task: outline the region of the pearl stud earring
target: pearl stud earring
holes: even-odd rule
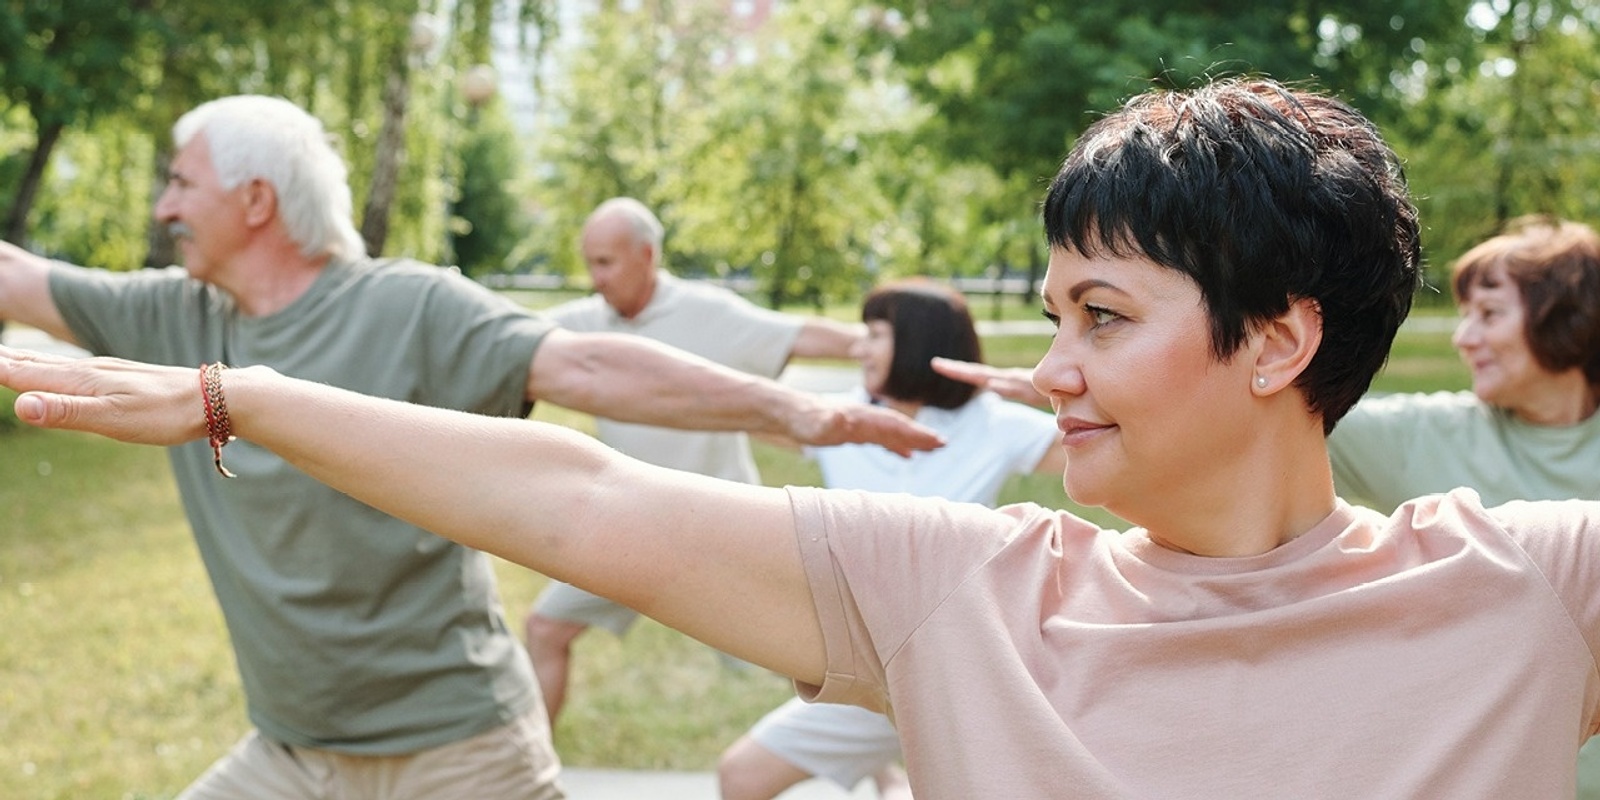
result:
[[[1257,375],[1254,380],[1255,386],[1258,388],[1263,389],[1267,387],[1269,381],[1267,376]]]

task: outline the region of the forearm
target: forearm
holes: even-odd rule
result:
[[[845,359],[851,358],[854,346],[866,337],[866,326],[859,323],[846,323],[820,317],[807,319],[791,351],[794,358],[822,358]]]
[[[12,320],[38,328],[58,339],[75,343],[49,291],[49,276],[52,262],[0,240],[0,320]]]
[[[786,495],[778,490],[713,480],[632,460],[575,431],[544,423],[479,416],[368,398],[247,368],[228,372],[227,393],[241,437],[267,446],[313,477],[383,511],[451,539],[621,602],[709,644],[787,674],[820,681],[821,639],[800,561]]]
[[[794,421],[821,406],[819,399],[772,381],[733,370],[642,337],[596,334],[577,336],[553,333],[535,358],[529,390],[536,398],[617,421],[684,429],[709,430],[737,430],[793,436]]]
[[[529,487],[538,487],[541,502],[551,508],[584,508],[582,495],[606,467],[608,453],[587,437],[555,426],[516,420],[453,413],[428,407],[359,396],[316,383],[287,378],[267,369],[250,368],[225,371],[226,399],[236,435],[270,449],[311,476],[389,514],[472,547],[499,554],[539,570],[549,569],[560,548],[555,524],[564,519],[528,512],[523,500]]]

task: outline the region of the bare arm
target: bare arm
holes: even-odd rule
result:
[[[811,317],[806,320],[791,351],[791,357],[802,358],[825,358],[844,359],[852,357],[852,348],[865,337],[866,331],[865,325],[845,323],[821,317]]]
[[[725,651],[806,682],[820,683],[825,662],[821,633],[802,570],[787,495],[781,490],[721,481],[639,463],[561,426],[475,415],[377,399],[251,367],[223,372],[227,407],[237,435],[268,448],[307,473],[369,505],[441,535],[620,601]],[[25,393],[16,402],[18,418],[39,426],[87,431],[126,441],[167,445],[206,437],[196,370],[153,366],[113,359],[63,359],[0,347],[0,384]]]
[[[62,341],[77,344],[49,291],[49,275],[52,265],[50,261],[7,242],[0,241],[0,320],[12,320],[37,328]]]
[[[972,384],[989,390],[1009,400],[1037,406],[1048,406],[1048,398],[1036,390],[1032,382],[1032,370],[1024,368],[1002,368],[980,363],[968,362],[935,357],[930,363],[934,371],[952,379]]]
[[[937,435],[894,412],[862,404],[835,402],[762,378],[743,373],[642,337],[623,334],[584,333],[556,330],[549,333],[536,352],[529,374],[528,396],[614,420],[682,429],[733,430],[780,434],[808,444],[875,443],[902,454],[942,445]]]

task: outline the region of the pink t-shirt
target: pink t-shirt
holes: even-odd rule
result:
[[[1573,797],[1577,748],[1595,731],[1600,692],[1595,653],[1600,637],[1600,502],[1512,503],[1487,511],[1469,489],[1413,501],[1389,516],[1343,504],[1312,530],[1266,554],[1245,558],[1199,558],[1158,547],[1140,530],[1117,534],[1064,513],[1027,505],[999,509],[850,491],[791,488],[798,538],[827,645],[828,674],[821,687],[799,687],[808,698],[888,709],[897,723],[917,798],[1444,798]]]

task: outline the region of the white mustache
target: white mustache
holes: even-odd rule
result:
[[[170,236],[175,239],[191,239],[193,235],[192,229],[186,224],[180,221],[175,221],[167,225],[167,230]]]

